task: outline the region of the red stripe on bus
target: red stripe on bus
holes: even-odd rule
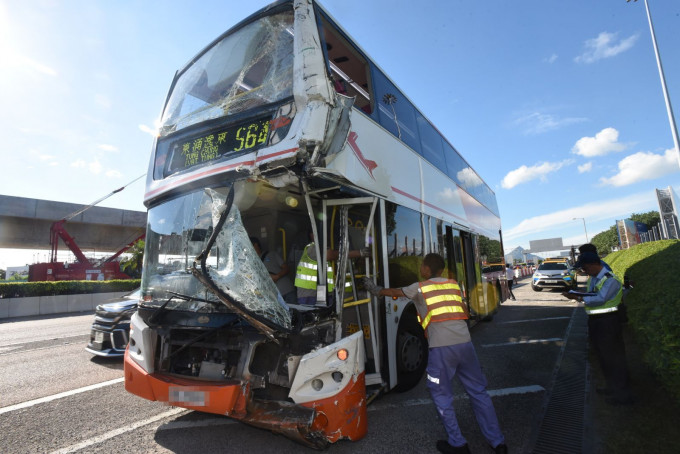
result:
[[[192,175],[182,178],[167,185],[156,189],[145,194],[145,199],[164,191],[180,185],[189,182],[208,176],[219,173],[244,165],[253,165],[256,163],[270,158],[297,151],[297,147],[269,154],[257,158],[254,160],[243,161],[211,169]]]

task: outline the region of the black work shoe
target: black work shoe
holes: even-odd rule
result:
[[[609,396],[613,394],[613,392],[608,388],[596,388],[595,390],[597,394],[605,396]]]
[[[496,454],[507,454],[508,452],[507,446],[503,443],[500,444],[494,448]]]
[[[457,447],[451,445],[445,440],[438,440],[436,446],[438,451],[445,454],[470,454],[470,452],[467,444]]]

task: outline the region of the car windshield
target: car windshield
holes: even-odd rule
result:
[[[165,304],[165,310],[179,310],[199,312],[232,312],[235,306],[225,303],[225,299],[236,303],[239,308],[270,321],[275,325],[287,328],[291,326],[290,314],[267,270],[253,248],[249,237],[243,225],[236,203],[231,206],[223,223],[219,222],[223,213],[229,206],[227,199],[229,188],[223,187],[196,191],[165,202],[149,210],[142,283],[143,306],[156,307]],[[200,266],[192,273],[196,258],[208,245],[215,230],[216,236],[205,264],[205,273],[216,287],[211,291],[195,276],[195,272],[201,273]]]
[[[292,96],[293,66],[293,10],[257,19],[221,39],[204,53],[177,77],[167,102],[161,122],[160,137],[200,122],[246,111],[255,107],[272,103]]]
[[[539,266],[538,271],[555,270],[567,270],[568,268],[566,264],[562,263],[544,263]]]

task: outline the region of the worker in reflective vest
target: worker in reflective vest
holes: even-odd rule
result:
[[[445,261],[440,255],[432,253],[425,256],[420,268],[420,275],[425,280],[402,288],[382,288],[368,278],[364,280],[365,288],[375,296],[406,297],[413,301],[418,311],[420,323],[427,335],[429,346],[427,370],[427,384],[438,412],[447,432],[448,440],[438,440],[436,447],[441,453],[469,453],[467,442],[459,428],[455,412],[452,379],[457,375],[470,399],[480,429],[489,444],[498,453],[507,453],[504,436],[501,431],[492,401],[486,389],[487,383],[474,349],[467,324],[468,313],[457,281],[441,277],[445,267]]]
[[[317,301],[317,287],[318,265],[316,257],[316,252],[315,243],[313,242],[304,247],[302,256],[298,264],[294,283],[297,288],[297,298],[298,304],[309,305],[315,305]],[[333,268],[330,262],[338,258],[338,250],[328,249],[326,254],[329,261],[326,274],[327,278],[327,291],[332,294],[335,285]],[[360,250],[350,250],[348,254],[349,258],[367,257],[370,253],[370,248],[364,248]],[[344,284],[345,288],[344,292],[345,296],[350,295],[352,291],[351,275],[347,275]],[[326,303],[330,304],[330,300]]]
[[[596,388],[596,393],[607,396],[605,402],[614,405],[629,405],[633,403],[629,385],[629,375],[626,362],[625,349],[619,310],[622,301],[623,287],[621,280],[604,267],[599,256],[592,252],[584,252],[579,255],[575,267],[580,268],[589,276],[586,294],[562,293],[568,298],[583,303],[588,317],[588,330],[590,341],[600,362],[607,386],[602,388]]]

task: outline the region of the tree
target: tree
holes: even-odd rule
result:
[[[139,240],[127,251],[131,255],[128,259],[121,261],[121,270],[133,278],[140,278],[143,264],[143,257],[145,245],[145,240]]]
[[[0,280],[4,280],[6,275],[6,271],[4,270],[0,270]]]
[[[633,213],[630,217],[630,219],[636,222],[640,222],[646,224],[649,230],[656,226],[660,223],[660,216],[658,211],[649,211],[651,212],[637,214]]]
[[[602,257],[605,256],[611,252],[612,248],[617,247],[619,243],[617,230],[615,224],[607,230],[599,233],[592,238],[591,243],[597,247],[598,254]]]

